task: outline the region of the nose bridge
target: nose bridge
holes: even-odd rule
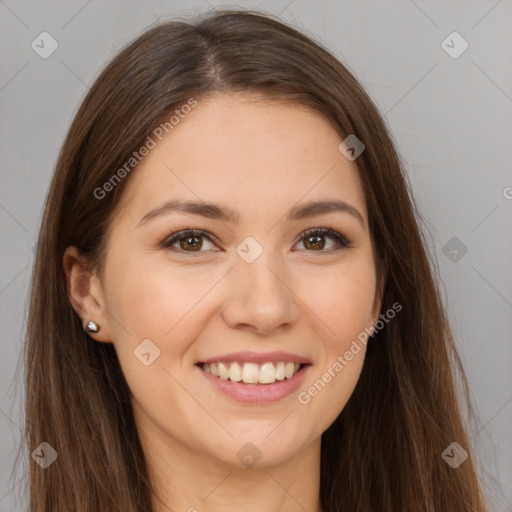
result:
[[[295,298],[289,287],[287,276],[286,267],[280,259],[277,251],[273,251],[268,247],[264,249],[254,258],[256,247],[253,241],[249,240],[238,246],[233,271],[229,273],[229,298],[223,312],[225,321],[232,327],[242,324],[250,325],[260,331],[268,332],[282,325],[296,321],[298,314]],[[246,257],[249,253],[252,257]]]
[[[284,283],[284,265],[278,261],[278,257],[270,254],[271,250],[267,250],[252,263],[242,262],[237,262],[236,272],[238,280],[248,294],[247,296],[258,297],[262,295],[271,295],[264,298],[268,301],[279,297],[283,298],[287,295]]]

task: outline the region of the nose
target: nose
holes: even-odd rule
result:
[[[227,277],[226,289],[229,296],[224,305],[222,313],[224,320],[228,326],[234,329],[251,330],[260,334],[267,334],[288,327],[297,322],[299,317],[298,298],[291,285],[289,276],[282,265],[278,265],[274,259],[271,263],[265,256],[264,252],[258,259],[250,264],[240,259]]]

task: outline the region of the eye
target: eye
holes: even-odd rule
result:
[[[317,227],[307,230],[301,234],[299,242],[304,244],[308,252],[315,252],[332,253],[351,246],[350,241],[340,233],[330,228]],[[173,251],[193,253],[203,252],[204,246],[203,238],[213,246],[212,242],[216,240],[214,236],[202,230],[187,229],[172,234],[161,243],[162,247]],[[326,245],[323,239],[330,238],[336,242],[335,246],[323,251]],[[206,250],[211,249],[206,246]],[[174,246],[179,243],[178,247]]]
[[[202,239],[205,237],[210,245],[215,238],[201,230],[194,230],[188,229],[173,234],[162,242],[162,247],[177,251],[190,252],[202,252],[203,245]],[[173,245],[179,243],[179,247],[172,247]]]
[[[303,243],[306,248],[311,252],[318,252],[331,253],[350,247],[351,243],[347,238],[340,233],[330,228],[317,227],[307,230],[301,234],[300,243]],[[328,250],[323,250],[325,247],[325,238],[332,238],[336,243],[334,247],[328,248]]]

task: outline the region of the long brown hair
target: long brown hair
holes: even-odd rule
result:
[[[120,52],[101,73],[82,102],[62,146],[45,205],[33,270],[26,338],[26,439],[30,452],[46,441],[58,452],[58,460],[45,470],[30,459],[30,512],[151,511],[151,487],[132,413],[129,391],[112,344],[94,342],[83,332],[81,320],[70,304],[62,261],[65,248],[73,244],[101,271],[110,220],[134,169],[118,182],[104,199],[96,199],[94,191],[108,181],[128,160],[166,116],[190,100],[220,93],[257,93],[266,98],[306,106],[324,115],[343,139],[353,133],[367,146],[356,162],[364,188],[372,238],[377,249],[377,272],[386,277],[381,310],[386,311],[397,301],[404,310],[369,342],[361,377],[346,407],[322,436],[320,500],[324,511],[378,512],[486,512],[458,400],[457,383],[461,383],[465,405],[470,409],[467,384],[442,304],[436,268],[419,225],[420,216],[399,157],[380,113],[352,74],[320,44],[269,15],[254,11],[224,10],[206,14],[192,23],[171,20],[149,29]],[[457,469],[452,469],[440,455],[454,440],[470,454]]]

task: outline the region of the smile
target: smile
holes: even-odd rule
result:
[[[242,382],[248,384],[271,384],[276,381],[282,381],[286,379],[290,379],[300,370],[301,364],[299,363],[281,361],[275,364],[271,362],[267,362],[263,364],[259,364],[251,362],[240,363],[236,362],[229,363],[225,362],[209,363],[203,363],[201,367],[207,373],[215,377],[233,382]]]

